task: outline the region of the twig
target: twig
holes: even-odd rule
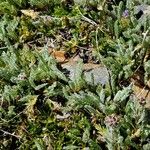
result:
[[[83,15],[82,14],[83,19],[93,25],[96,26],[98,25],[96,22],[88,18]]]
[[[141,46],[137,47],[134,51],[136,51],[142,48],[143,48],[144,42],[146,38],[146,37],[150,30],[150,26],[144,34],[143,32],[143,38]],[[144,49],[144,52],[143,57],[139,65],[133,73],[133,74],[136,73],[141,66],[144,61],[144,60],[146,53],[146,49]]]
[[[99,25],[96,23],[96,22],[89,18],[85,17],[82,13],[78,7],[78,10],[80,14],[83,18],[84,20],[95,26]]]
[[[5,46],[7,47],[0,47],[0,51],[2,49],[7,49],[9,47]]]
[[[22,114],[23,113],[27,110],[29,106],[15,116],[9,120],[5,120],[6,123],[7,121],[7,123],[11,121]],[[0,119],[3,120],[1,117]]]
[[[20,136],[13,134],[10,133],[1,129],[0,130],[0,131],[4,133],[5,134],[13,136],[19,139],[22,138]]]

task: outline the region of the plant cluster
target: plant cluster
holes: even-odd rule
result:
[[[150,118],[149,120],[150,108],[145,107],[146,99],[139,100],[133,93],[131,79],[140,70],[143,74],[143,84],[147,85],[149,80],[150,72],[149,48],[150,46],[150,13],[144,13],[144,9],[139,11],[140,6],[144,3],[143,7],[148,7],[150,1],[142,0],[113,1],[109,0],[27,0],[0,0],[0,101],[0,149],[17,149],[21,150],[30,149],[36,150],[53,149],[59,150],[63,149],[74,150],[79,149],[88,150],[117,150],[115,149],[126,150],[132,149],[139,150],[148,150],[150,146]],[[107,68],[109,75],[109,80],[106,85],[96,84],[92,82],[87,82],[83,73],[82,64],[92,60],[96,60]],[[69,57],[78,54],[84,61],[78,63],[74,77],[71,81],[69,77],[68,71],[62,68],[50,54],[48,49],[64,50]]]

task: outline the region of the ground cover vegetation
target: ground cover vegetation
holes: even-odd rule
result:
[[[150,16],[148,11],[139,10],[139,5],[145,4],[145,7],[150,5],[149,0],[130,0],[124,1],[102,0],[4,0],[0,0],[0,149],[23,150],[33,149],[34,150],[59,150],[63,149],[74,150],[79,149],[88,150],[148,150],[150,146],[150,108],[146,106],[146,102],[145,98],[139,99],[134,94],[132,89],[133,83],[131,79],[140,71],[143,77],[143,83],[146,87],[150,74],[150,62],[149,58],[150,44]],[[103,64],[107,68],[109,75],[109,80],[106,85],[94,84],[85,80],[82,68],[83,63],[90,62]],[[73,81],[69,78],[68,71],[61,66],[51,54],[50,49],[55,51],[60,50],[65,52],[65,57],[70,58],[75,55],[79,55],[83,61],[78,63]]]

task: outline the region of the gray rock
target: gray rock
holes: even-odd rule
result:
[[[107,83],[108,81],[108,73],[106,68],[101,66],[96,68],[95,68],[87,72],[88,71],[85,72],[86,80],[90,82],[91,82],[92,78],[91,80],[92,74],[94,78],[94,84],[101,83],[103,85]]]
[[[143,5],[145,4],[141,5],[135,6],[134,11],[136,13],[140,12],[138,11],[143,11],[144,14],[149,14],[150,16],[150,5]]]
[[[103,85],[107,83],[108,81],[108,73],[106,67],[102,66],[103,65],[99,65],[89,64],[90,65],[85,64],[84,66],[83,64],[83,69],[85,77],[87,82],[93,82],[94,79],[94,84],[96,84],[101,83]],[[76,69],[77,63],[66,63],[61,66],[64,68],[65,68],[70,71],[70,79],[73,80]]]

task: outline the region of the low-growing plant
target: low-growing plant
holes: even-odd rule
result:
[[[141,149],[148,150],[150,145],[150,121],[149,116],[150,112],[150,108],[146,106],[146,101],[144,98],[139,100],[135,95],[132,88],[133,84],[131,78],[136,75],[139,70],[143,73],[144,82],[145,86],[149,80],[150,73],[149,50],[149,41],[150,37],[149,30],[149,14],[144,14],[139,17],[138,7],[140,7],[143,1],[138,0],[130,1],[84,0],[80,1],[76,0],[64,0],[60,1],[48,0],[41,1],[31,0],[27,1],[23,0],[18,1],[2,0],[0,2],[0,107],[0,149],[38,149],[59,150],[64,149],[68,150],[79,149],[84,149],[96,150],[105,149],[112,150]],[[83,63],[88,62],[92,56],[107,68],[109,77],[108,82],[104,85],[87,81],[83,69]],[[61,64],[56,61],[51,54],[49,49],[59,50],[63,50],[71,56],[78,54],[84,61],[77,64],[73,79],[70,79],[69,74],[67,69],[62,68]],[[144,1],[146,7],[150,2]]]

